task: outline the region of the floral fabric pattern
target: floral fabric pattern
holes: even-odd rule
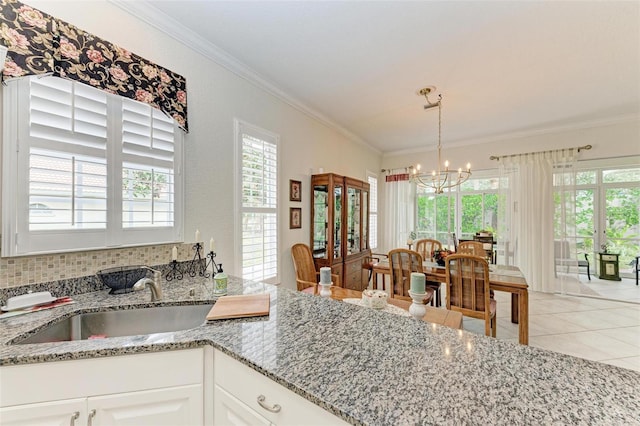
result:
[[[15,0],[0,0],[0,39],[9,49],[2,76],[4,80],[38,74],[50,74],[83,83],[114,94],[146,103],[162,111],[177,122],[183,130],[188,131],[186,81],[184,77],[145,59],[121,47],[99,38],[74,26]]]

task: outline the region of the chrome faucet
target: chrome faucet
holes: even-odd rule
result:
[[[163,295],[162,290],[160,283],[160,272],[153,269],[147,267],[148,270],[152,271],[154,275],[154,279],[146,278],[146,277],[139,280],[134,284],[133,289],[135,291],[140,291],[147,287],[151,290],[151,303],[162,299]]]

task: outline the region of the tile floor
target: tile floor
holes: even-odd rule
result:
[[[635,286],[635,280],[627,279],[617,283],[592,278],[591,286],[603,297],[582,297],[534,292],[529,293],[530,326],[529,331],[529,345],[639,371],[640,371],[640,286]],[[496,292],[498,324],[497,329],[497,338],[518,342],[518,325],[510,323],[510,296],[506,293]],[[464,328],[469,331],[484,334],[484,321],[464,317]],[[623,294],[628,302],[605,299],[604,297],[620,298]],[[585,277],[582,282],[588,282]]]

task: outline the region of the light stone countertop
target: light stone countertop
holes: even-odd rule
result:
[[[149,303],[149,291],[114,296],[102,291],[73,296],[74,304],[0,320],[0,362],[2,366],[189,348],[212,345],[268,377],[353,424],[388,425],[426,424],[557,424],[640,425],[640,373],[612,366],[418,321],[408,318],[268,285],[230,277],[229,294],[267,293],[271,295],[270,317],[221,320],[189,330],[162,334],[69,342],[22,345],[7,344],[20,336],[75,313],[158,305]],[[160,304],[184,304],[212,302],[210,279],[187,278],[181,281],[163,282],[164,299]]]

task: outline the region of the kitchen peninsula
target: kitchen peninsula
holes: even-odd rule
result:
[[[207,347],[215,348],[214,364],[227,356],[324,409],[348,423],[396,425],[417,424],[638,424],[640,405],[637,395],[638,372],[418,321],[265,284],[231,278],[228,294],[269,293],[271,298],[270,316],[264,317],[216,321],[190,330],[154,335],[26,345],[11,344],[25,334],[78,311],[95,311],[150,306],[148,291],[113,296],[104,291],[74,295],[76,304],[0,320],[0,379],[4,382],[7,369],[62,364],[58,361],[98,358],[116,361],[122,355],[144,356]],[[162,284],[164,293],[162,304],[193,304],[210,300],[210,280],[197,278]],[[207,373],[214,374],[205,368],[204,399],[213,398],[213,382],[207,382]],[[1,383],[0,407],[10,391]],[[45,377],[39,386],[51,385]],[[173,367],[180,372],[180,364]]]

